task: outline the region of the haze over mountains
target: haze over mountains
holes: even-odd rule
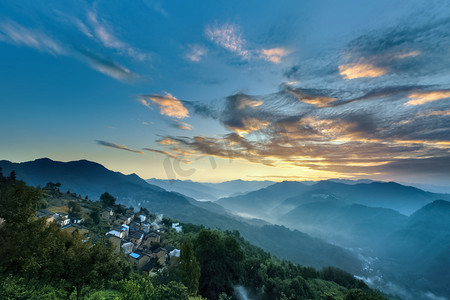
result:
[[[264,188],[275,183],[271,181],[250,181],[236,180],[217,183],[205,183],[195,182],[188,180],[184,181],[180,180],[165,180],[152,178],[147,180],[148,183],[161,187],[168,191],[174,191],[193,198],[199,201],[207,200],[211,201],[219,199],[219,198],[233,196]]]
[[[24,179],[29,185],[43,186],[48,182],[60,182],[62,191],[68,190],[96,200],[105,190],[117,197],[119,202],[136,208],[143,206],[156,213],[161,213],[181,221],[229,230],[239,230],[243,237],[275,255],[305,265],[319,267],[334,265],[366,279],[378,287],[407,299],[449,297],[450,267],[450,195],[433,193],[392,182],[375,182],[367,180],[357,182],[336,180],[313,182],[296,182],[288,181],[279,183],[235,181],[216,184],[177,181],[173,182],[154,179],[146,181],[135,175],[126,175],[108,170],[99,164],[85,160],[63,163],[44,158],[23,163],[0,162],[4,175],[15,169],[18,179]],[[230,195],[214,202],[193,200],[193,195],[202,196],[202,200],[216,198],[223,195]],[[176,192],[165,191],[164,185]],[[180,194],[181,189],[188,195]]]
[[[88,195],[90,199],[97,199],[99,195],[106,191],[117,197],[119,203],[136,208],[140,206],[147,208],[153,213],[160,213],[183,222],[188,222],[226,230],[239,230],[242,236],[254,244],[278,256],[301,264],[318,268],[331,265],[339,267],[353,273],[360,273],[363,264],[349,251],[298,231],[292,231],[283,226],[263,225],[268,223],[259,220],[248,220],[236,217],[226,211],[222,206],[209,202],[201,202],[174,192],[168,192],[160,188],[147,183],[136,175],[126,175],[108,170],[99,164],[85,160],[62,163],[45,158],[23,163],[13,163],[4,160],[0,162],[0,166],[5,174],[15,170],[18,178],[24,180],[30,185],[43,186],[48,182],[60,182],[62,191],[67,189],[78,194]]]

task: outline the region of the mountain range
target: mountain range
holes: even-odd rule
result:
[[[69,162],[59,162],[44,158],[28,162],[20,163],[14,163],[4,160],[0,161],[0,167],[5,175],[14,170],[18,178],[26,181],[29,185],[44,186],[48,182],[59,182],[63,191],[67,189],[83,196],[87,195],[91,199],[96,200],[103,192],[108,192],[116,197],[119,203],[136,208],[141,206],[147,208],[153,213],[160,213],[177,220],[225,230],[238,230],[242,236],[252,243],[278,256],[301,264],[318,268],[331,265],[336,266],[355,274],[361,274],[362,265],[359,259],[349,251],[295,230],[291,230],[283,226],[274,226],[260,220],[251,220],[235,217],[224,208],[212,202],[201,202],[191,198],[175,192],[169,192],[159,187],[150,184],[136,175],[126,175],[111,171],[99,164],[85,160]]]
[[[361,182],[334,180],[314,182],[301,182],[287,181],[278,183],[235,181],[216,184],[177,181],[173,182],[154,179],[146,181],[134,174],[127,175],[109,170],[97,163],[84,160],[71,162],[59,162],[48,159],[39,159],[34,161],[19,163],[0,161],[0,167],[5,175],[15,169],[18,178],[33,186],[43,186],[48,182],[60,182],[62,191],[69,190],[94,200],[107,191],[116,197],[119,203],[137,208],[142,206],[154,213],[161,213],[176,220],[227,230],[238,230],[245,239],[277,256],[305,265],[318,268],[329,265],[336,266],[367,279],[378,287],[394,293],[393,287],[404,289],[398,294],[410,299],[441,297],[450,297],[450,255],[450,195],[427,192],[414,187],[402,185],[394,182],[377,182],[366,180]],[[229,195],[216,201],[199,201],[181,193],[182,190],[191,195],[210,195],[201,200],[217,198],[222,195]]]
[[[217,183],[195,182],[188,180],[166,180],[153,178],[146,180],[148,183],[158,186],[168,191],[172,191],[177,192],[200,201],[213,201],[223,197],[235,196],[264,188],[275,183],[271,181],[254,181],[234,180]]]

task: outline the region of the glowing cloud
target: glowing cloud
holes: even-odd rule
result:
[[[189,112],[184,106],[181,101],[176,98],[167,92],[165,95],[149,95],[143,97],[146,97],[155,104],[159,106],[161,114],[180,119],[182,118],[189,117]],[[149,103],[142,98],[141,103],[147,107]]]
[[[188,130],[192,130],[193,128],[193,126],[187,123],[183,122],[178,122],[177,128],[178,127],[179,129]]]
[[[239,105],[238,104],[238,109],[241,110],[247,107],[255,108],[263,104],[263,101],[257,100],[252,100],[248,98],[243,98],[242,100],[241,98]]]
[[[418,114],[419,117],[423,117],[436,116],[450,116],[450,110],[446,110],[444,111],[431,111],[423,113]]]
[[[331,97],[321,96],[309,95],[300,91],[301,90],[292,89],[288,89],[288,91],[297,97],[299,101],[316,106],[317,107],[325,107],[329,106],[329,104],[337,100],[336,98]]]
[[[236,133],[241,136],[255,131],[258,131],[265,128],[270,125],[269,121],[260,120],[256,118],[249,118],[242,120],[243,126],[243,127],[239,128],[230,126],[226,126],[232,130]]]
[[[415,57],[421,54],[421,52],[419,51],[410,51],[412,52],[403,53],[395,55],[394,57],[398,59],[402,59],[410,57]]]
[[[168,137],[164,137],[164,138],[157,141],[159,144],[164,145],[171,145],[178,144],[178,142]]]
[[[272,48],[270,49],[263,49],[261,52],[261,57],[266,60],[275,63],[280,63],[282,58],[290,53],[289,51],[283,48]]]
[[[406,105],[423,105],[423,104],[443,99],[448,98],[450,98],[450,90],[441,90],[443,91],[422,92],[413,93],[408,96],[409,100],[409,101],[404,104]]]
[[[367,78],[372,78],[382,76],[386,74],[387,72],[385,69],[377,67],[372,64],[368,63],[355,63],[353,64],[347,64],[339,66],[339,70],[340,74],[344,79]]]
[[[224,48],[231,52],[233,52],[243,57],[247,58],[249,53],[244,47],[245,41],[241,36],[239,29],[236,25],[232,24],[226,24],[220,27],[207,27],[205,33],[208,38],[212,41],[219,46]]]
[[[179,158],[175,155],[169,152],[155,149],[148,148],[144,148],[141,150],[143,150],[151,152],[165,155],[172,158],[176,159]]]

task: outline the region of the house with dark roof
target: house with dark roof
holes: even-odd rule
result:
[[[129,254],[129,258],[132,263],[134,264],[140,269],[147,263],[150,261],[150,256],[145,252],[141,250],[135,250],[135,251]]]
[[[71,223],[70,225],[70,223],[67,225],[62,227],[62,231],[71,234],[76,231],[77,231],[82,235],[89,233],[89,228],[86,227],[79,224]]]
[[[55,219],[55,213],[52,212],[44,209],[41,209],[36,212],[36,217],[39,218],[46,218],[47,222],[48,223],[53,222]]]
[[[136,232],[129,237],[131,242],[137,247],[141,245],[143,238],[144,234],[143,233],[138,231],[139,232]]]
[[[160,234],[156,232],[153,232],[146,234],[143,241],[143,245],[145,245],[150,248],[151,247],[155,244],[161,243],[160,242]]]
[[[160,247],[160,248],[155,249],[150,256],[156,258],[158,262],[162,265],[164,265],[166,260],[166,251],[165,249]]]

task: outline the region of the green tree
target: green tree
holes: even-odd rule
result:
[[[83,213],[81,207],[76,201],[72,200],[68,202],[68,214],[70,219],[79,219],[81,218]]]
[[[199,288],[200,294],[209,299],[217,299],[221,293],[231,294],[233,291],[233,284],[239,280],[240,276],[240,264],[244,257],[242,249],[234,236],[220,234],[219,231],[203,230],[199,234],[196,243],[196,256],[200,264],[201,270],[201,274],[199,282]]]
[[[107,192],[104,192],[100,197],[101,202],[104,207],[111,207],[111,208],[115,205],[116,201],[116,198]]]
[[[0,216],[8,223],[12,223],[19,226],[28,222],[32,218],[33,218],[37,208],[42,198],[41,190],[37,188],[26,186],[25,182],[15,180],[10,177],[4,179],[0,184]]]
[[[89,214],[94,224],[97,225],[100,223],[100,208],[94,206]]]
[[[165,285],[158,286],[155,291],[155,295],[153,299],[158,300],[188,300],[189,298],[189,293],[187,288],[181,283],[174,281],[173,281]]]
[[[180,250],[181,250],[179,266],[181,279],[182,283],[187,287],[191,295],[196,295],[198,291],[199,282],[200,274],[201,274],[200,269],[200,265],[197,260],[194,253],[194,249],[192,243],[190,239],[186,239],[183,243]]]

